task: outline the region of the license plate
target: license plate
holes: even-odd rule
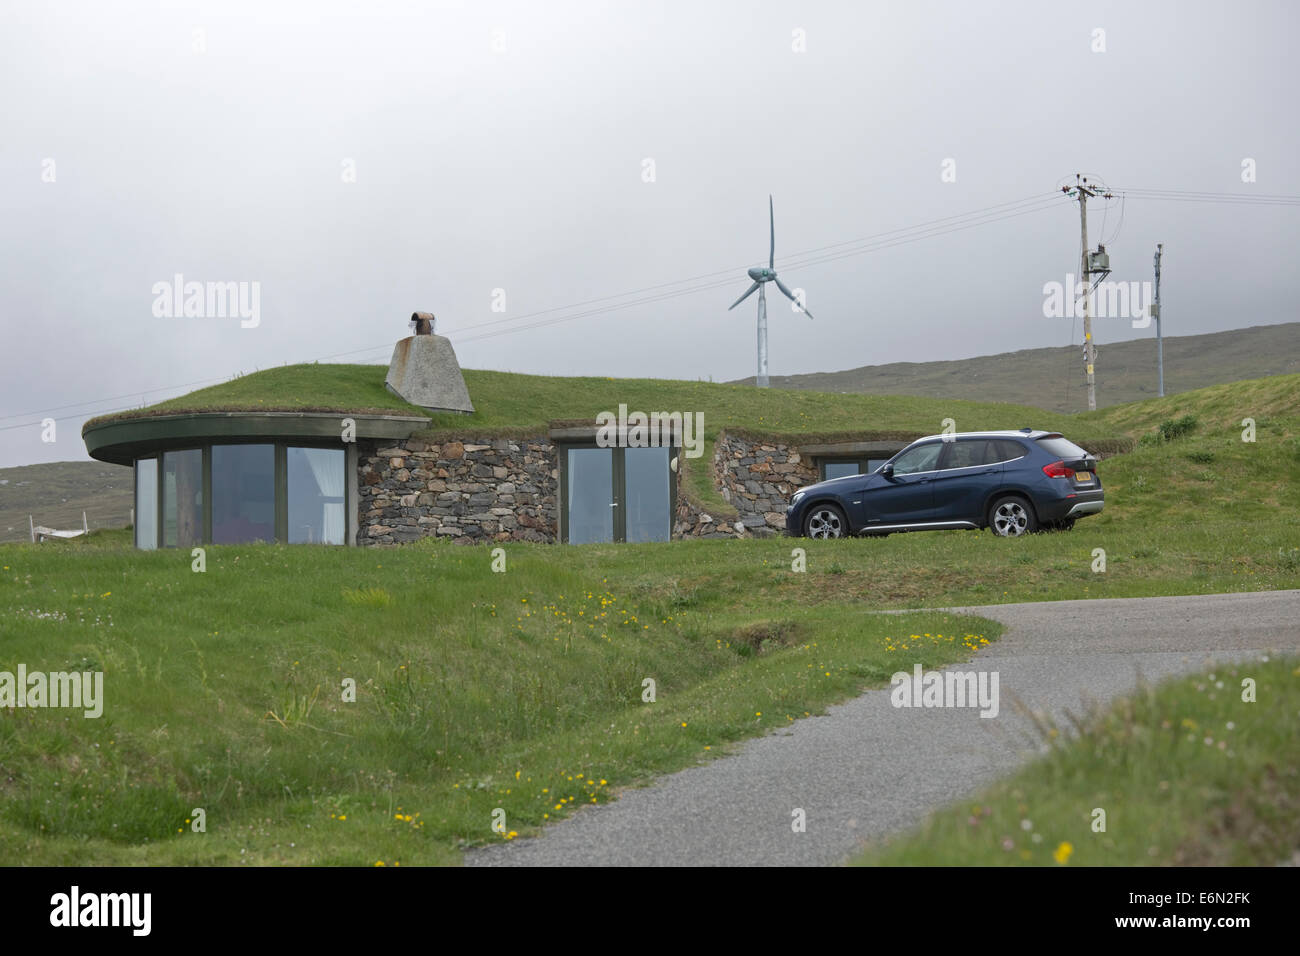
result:
[[[1083,483],[1087,483],[1093,481],[1093,473],[1086,471],[1078,471],[1075,476],[1076,482]]]

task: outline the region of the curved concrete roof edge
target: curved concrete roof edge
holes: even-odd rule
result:
[[[428,425],[432,419],[421,416],[358,414],[343,412],[303,412],[231,410],[183,413],[111,420],[83,427],[82,436],[91,457],[111,463],[128,464],[141,455],[151,451],[185,447],[212,441],[269,439],[291,440],[306,439],[332,440],[342,444],[343,423],[346,418],[355,422],[355,438],[396,439],[405,438]]]

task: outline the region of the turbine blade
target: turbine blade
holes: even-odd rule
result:
[[[774,270],[774,212],[771,194],[769,196],[770,232],[771,239],[770,244],[769,269]]]
[[[810,312],[800,303],[795,295],[777,278],[774,281],[780,290],[787,298],[798,306],[801,311],[811,319],[813,318]]]
[[[729,311],[733,309],[761,287],[759,282],[754,282],[744,294],[729,307]]]

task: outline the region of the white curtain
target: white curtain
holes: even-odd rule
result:
[[[299,450],[305,457],[323,497],[344,499],[346,481],[345,452],[335,449],[304,448]],[[345,536],[345,513],[344,500],[323,502],[322,543],[343,545]]]

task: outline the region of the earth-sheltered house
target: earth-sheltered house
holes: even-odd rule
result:
[[[801,485],[873,468],[925,432],[849,430],[789,433],[766,428],[761,414],[739,425],[713,421],[707,438],[693,430],[714,395],[731,395],[731,408],[746,407],[752,387],[647,380],[562,379],[470,371],[473,400],[449,342],[416,314],[416,334],[398,342],[386,376],[382,366],[309,364],[266,370],[156,405],[92,420],[82,430],[87,449],[93,458],[135,468],[135,545],[145,549],[264,541],[344,545],[389,545],[437,536],[464,543],[514,541],[583,543],[761,536],[783,531],[788,497]],[[668,412],[655,397],[679,405]]]

